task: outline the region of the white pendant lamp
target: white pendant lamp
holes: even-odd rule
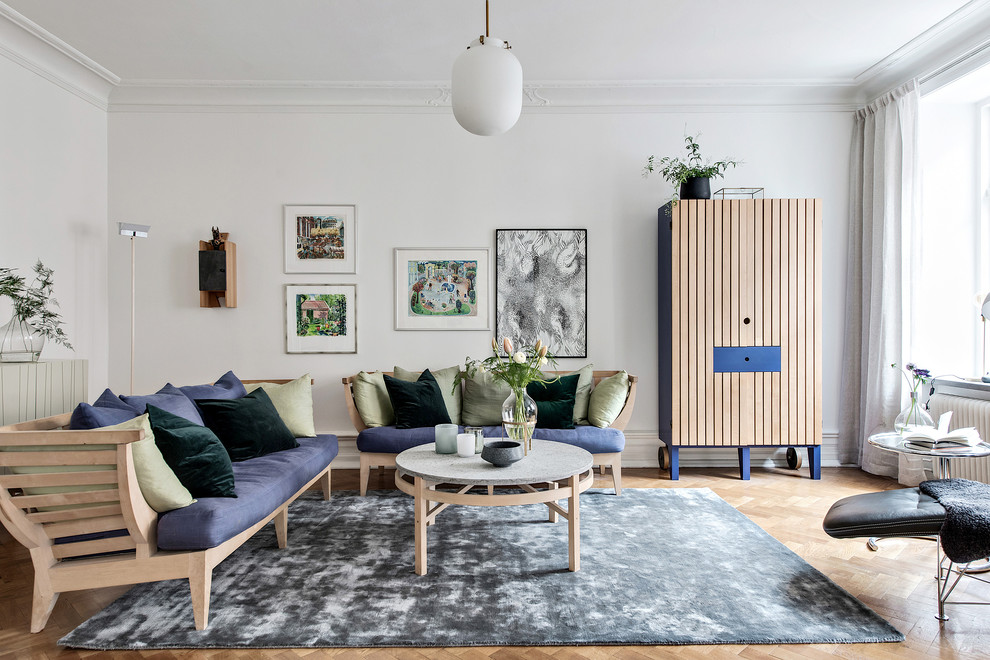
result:
[[[488,0],[486,0],[486,33],[473,42],[455,61],[453,66],[451,92],[453,111],[456,120],[466,130],[479,136],[489,136],[504,133],[514,125],[520,116],[522,100],[522,71],[520,63],[511,52],[508,42],[488,36]]]

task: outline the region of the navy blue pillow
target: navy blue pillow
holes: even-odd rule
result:
[[[213,384],[182,386],[177,388],[193,402],[200,399],[240,399],[248,393],[241,381],[232,371],[228,371]]]
[[[156,393],[151,395],[130,396],[124,395],[120,396],[121,400],[136,410],[139,414],[144,412],[149,404],[168,412],[186,419],[198,425],[203,426],[203,420],[195,404],[178,388],[168,383]]]
[[[70,418],[69,429],[76,430],[85,430],[105,427],[125,422],[138,416],[136,412],[131,409],[100,407],[86,403],[81,403],[74,409]]]
[[[87,430],[122,423],[138,416],[141,413],[124,402],[107,387],[93,404],[81,403],[73,410],[68,428],[72,430]]]
[[[107,387],[93,404],[93,406],[101,408],[112,408],[122,410],[133,410],[138,414],[143,414],[144,410],[137,410],[123,401]]]

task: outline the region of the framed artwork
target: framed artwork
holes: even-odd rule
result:
[[[497,229],[496,237],[496,337],[507,337],[524,344],[533,344],[538,338],[549,346],[551,354],[558,358],[587,357],[587,229]]]
[[[395,329],[400,330],[490,330],[490,248],[396,248],[394,252],[395,264]]]
[[[284,205],[284,236],[285,264],[284,273],[356,273],[356,205],[330,205],[310,206]]]
[[[335,285],[317,284],[286,284],[285,289],[286,353],[357,353],[356,302],[356,284]]]

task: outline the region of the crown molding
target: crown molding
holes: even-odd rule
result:
[[[331,83],[314,81],[124,80],[111,91],[109,103],[110,112],[218,112],[415,113],[450,112],[450,81],[401,82],[397,81],[366,82],[356,81]],[[526,112],[564,113],[713,111],[846,111],[856,108],[856,87],[852,80],[753,80],[740,81],[715,80],[621,81],[532,81],[524,84],[523,106]]]
[[[990,0],[972,0],[936,24],[855,77],[861,103],[870,102],[886,92],[914,78],[930,78],[957,63],[970,59],[973,54],[986,52],[990,45]]]
[[[65,42],[0,1],[0,54],[71,93],[101,109],[106,110],[111,89],[120,82],[120,78]]]

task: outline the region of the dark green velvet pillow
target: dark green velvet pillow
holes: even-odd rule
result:
[[[410,382],[384,375],[385,384],[396,418],[395,427],[400,429],[426,427],[451,423],[449,415],[438,384],[431,372],[427,368],[416,382]]]
[[[155,441],[166,462],[193,497],[236,497],[234,490],[234,477],[229,456],[217,437],[210,429],[151,405],[146,405]]]
[[[574,374],[544,383],[534,381],[527,385],[527,393],[537,402],[537,428],[574,429],[573,414],[579,378],[580,374]]]
[[[292,433],[285,424],[267,393],[260,387],[239,399],[197,399],[195,403],[207,427],[214,432],[228,453],[231,461],[238,462],[299,446]]]

